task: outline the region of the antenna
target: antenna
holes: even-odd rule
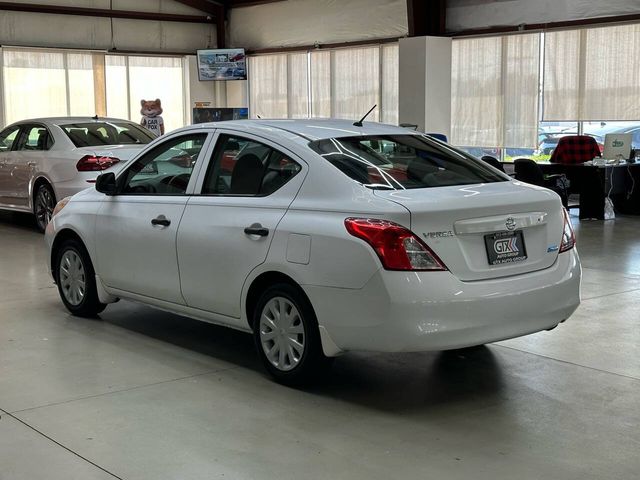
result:
[[[363,126],[363,123],[362,123],[366,118],[377,106],[377,104],[375,104],[360,120],[353,123],[354,126],[361,127]]]
[[[261,119],[261,116],[257,114],[256,113],[256,117],[259,119]]]

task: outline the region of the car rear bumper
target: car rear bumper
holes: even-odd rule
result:
[[[70,180],[56,182],[54,186],[56,197],[58,201],[68,196],[72,196],[81,191],[95,186],[95,181],[101,172],[79,172]]]
[[[554,265],[544,270],[520,275],[484,281],[462,282],[448,272],[402,272],[378,271],[361,290],[311,286],[304,286],[318,317],[324,339],[329,337],[334,346],[325,349],[326,353],[335,353],[335,347],[342,351],[361,350],[386,352],[444,350],[483,344],[520,336],[551,328],[568,318],[580,304],[581,269],[577,251],[573,250],[559,255]]]

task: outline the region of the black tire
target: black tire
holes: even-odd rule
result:
[[[55,254],[55,279],[61,299],[67,310],[74,315],[82,317],[94,317],[104,310],[107,305],[99,301],[96,285],[94,269],[90,258],[83,244],[79,241],[75,239],[68,239],[62,243],[60,247]],[[84,280],[84,296],[78,298],[78,302],[73,301],[69,292],[70,288],[66,287],[61,270],[65,266],[61,264],[69,259],[68,258],[78,259],[81,263],[84,274],[77,275]],[[69,257],[65,258],[68,253]]]
[[[34,194],[33,201],[33,212],[35,216],[37,229],[43,234],[48,223],[51,219],[56,203],[57,203],[54,191],[48,183],[41,183],[37,188]]]
[[[262,294],[253,313],[253,327],[254,339],[257,351],[268,373],[278,382],[287,385],[300,385],[309,383],[327,370],[331,360],[323,354],[316,316],[310,303],[304,294],[295,286],[283,283],[270,286]],[[290,365],[294,363],[288,355],[290,366],[284,369],[274,365],[267,355],[267,347],[263,346],[263,333],[269,331],[261,328],[261,319],[264,308],[273,300],[277,303],[278,299],[284,299],[294,306],[298,314],[296,318],[291,324],[297,330],[299,324],[304,335],[303,350],[294,366]],[[288,334],[289,339],[297,334]],[[282,332],[282,338],[286,335]]]

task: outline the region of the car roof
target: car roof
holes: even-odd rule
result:
[[[363,122],[363,127],[353,126],[354,120],[326,119],[253,119],[251,120],[236,120],[198,124],[188,127],[183,130],[211,127],[216,128],[224,128],[256,134],[269,132],[271,136],[280,137],[292,140],[298,139],[306,142],[323,139],[357,136],[376,135],[420,134],[422,133],[396,126],[373,122]]]
[[[78,116],[76,117],[49,117],[29,119],[21,120],[12,124],[14,125],[36,123],[41,123],[51,125],[63,125],[77,123],[93,123],[116,122],[120,122],[135,123],[128,120],[108,117],[100,117],[96,118],[87,116],[87,117]]]

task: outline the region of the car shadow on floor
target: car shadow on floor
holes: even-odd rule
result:
[[[505,386],[501,365],[494,352],[494,347],[480,346],[466,349],[436,352],[389,354],[371,353],[348,353],[335,359],[331,368],[309,386],[299,388],[310,394],[336,399],[383,411],[393,412],[432,409],[445,404],[450,411],[453,405],[474,405],[493,404],[502,397]],[[250,334],[168,313],[128,302],[121,302],[112,306],[102,315],[105,321],[121,328],[256,372],[263,378],[267,376],[254,349],[253,339]],[[274,384],[274,388],[288,388],[278,386]]]
[[[27,231],[38,232],[35,221],[34,216],[28,213],[4,211],[0,211],[0,228],[7,227],[15,228]]]

